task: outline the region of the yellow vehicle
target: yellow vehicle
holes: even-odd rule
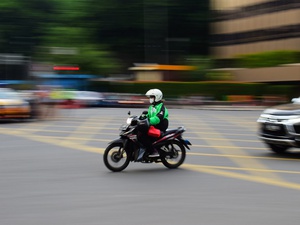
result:
[[[12,89],[6,88],[0,88],[0,119],[14,118],[29,118],[30,116],[31,108],[28,102],[22,99],[17,92]]]

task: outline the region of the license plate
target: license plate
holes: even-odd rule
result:
[[[273,131],[279,131],[281,129],[279,125],[269,124],[268,123],[265,127],[266,130]]]

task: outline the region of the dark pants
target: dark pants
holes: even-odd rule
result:
[[[152,144],[154,141],[156,139],[147,135],[149,134],[140,132],[138,134],[138,140],[146,150],[146,152],[151,153],[153,150]]]
[[[147,152],[150,153],[154,150],[152,144],[157,138],[152,137],[148,135],[148,132],[139,132],[138,135],[138,141],[145,147]],[[168,120],[164,119],[159,125],[153,126],[156,128],[160,130],[162,131],[160,132],[165,132],[168,127]]]

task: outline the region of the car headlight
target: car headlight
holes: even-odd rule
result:
[[[268,121],[268,119],[270,115],[266,114],[261,114],[257,121],[258,122],[265,122],[267,119]]]
[[[265,122],[282,122],[287,123],[291,122],[298,121],[300,120],[300,115],[289,115],[285,116],[285,115],[280,116],[276,116],[268,114],[261,114],[257,121],[258,122],[264,123]]]

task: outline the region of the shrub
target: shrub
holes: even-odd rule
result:
[[[236,66],[242,68],[251,68],[268,67],[277,66],[283,64],[297,63],[300,62],[300,52],[298,51],[287,51],[281,50],[283,51],[276,51],[259,53],[253,54],[241,55],[237,56],[236,63],[237,61]]]
[[[298,88],[294,85],[271,85],[263,83],[250,83],[228,82],[106,82],[100,81],[102,82],[94,82],[90,83],[89,89],[92,90],[102,92],[110,92],[129,93],[144,94],[149,89],[154,88],[158,88],[162,90],[164,94],[164,98],[176,98],[180,96],[197,95],[210,96],[217,100],[224,100],[226,95],[251,95],[255,96],[272,95],[282,95],[286,96],[290,98],[296,96],[295,91]]]

